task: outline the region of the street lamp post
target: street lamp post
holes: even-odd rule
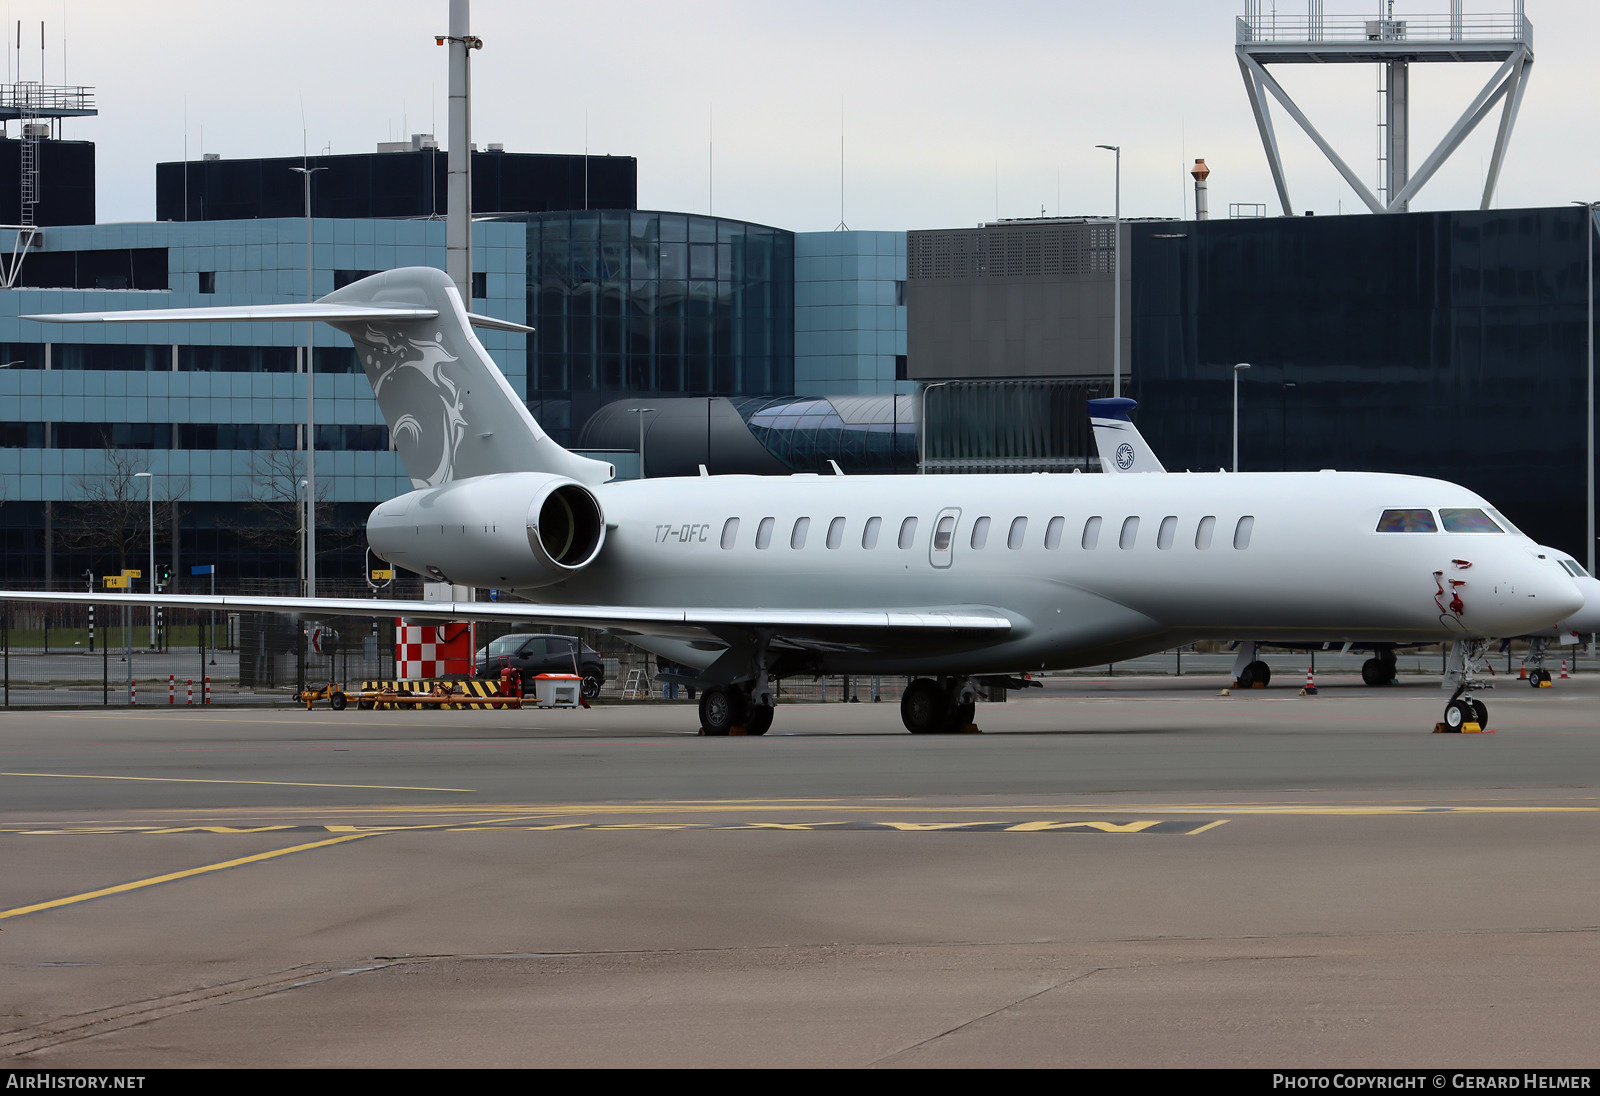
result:
[[[1596,572],[1595,419],[1595,386],[1594,237],[1597,226],[1595,219],[1600,202],[1578,203],[1584,207],[1586,214],[1585,230],[1587,277],[1587,305],[1586,320],[1587,330],[1586,467],[1586,568],[1592,577]],[[1592,639],[1591,655],[1595,652]]]
[[[152,595],[156,593],[155,552],[154,546],[155,532],[153,518],[153,474],[149,472],[134,473],[134,478],[144,478],[148,479],[149,568],[147,572],[149,588]],[[156,647],[156,609],[153,603],[150,607],[150,647],[153,651]]]
[[[645,479],[645,415],[655,412],[655,408],[644,407],[646,408],[633,408],[632,411],[639,416],[638,420],[639,426],[639,442],[638,446],[639,456],[639,479]]]
[[[1239,464],[1239,412],[1238,389],[1239,376],[1242,371],[1252,368],[1249,363],[1238,363],[1233,366],[1233,413],[1232,460],[1231,471],[1237,473]]]
[[[1115,152],[1115,190],[1113,256],[1113,397],[1120,397],[1121,353],[1121,319],[1120,234],[1120,146],[1103,144],[1095,147]]]
[[[305,526],[306,530],[305,553],[306,597],[316,596],[315,529],[314,501],[316,496],[315,476],[314,364],[313,360],[314,322],[308,319],[307,326],[305,366],[306,370],[306,475],[308,484]],[[313,237],[311,207],[311,176],[327,167],[290,167],[291,171],[301,174],[304,181],[304,206],[306,225],[307,258],[306,265],[308,304],[314,301],[313,278]]]

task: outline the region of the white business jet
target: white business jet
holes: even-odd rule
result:
[[[1167,471],[1129,416],[1138,404],[1127,398],[1103,398],[1088,401],[1091,423],[1103,471],[1110,473]],[[1576,643],[1578,635],[1600,631],[1600,581],[1594,578],[1571,556],[1552,548],[1540,546],[1537,552],[1553,560],[1572,577],[1585,602],[1577,611],[1550,627],[1520,636],[1530,641],[1528,680],[1534,687],[1551,679],[1544,662],[1550,642]],[[1380,532],[1466,533],[1519,532],[1495,509],[1465,516],[1454,509],[1441,509],[1436,522],[1431,511],[1401,508],[1384,512],[1379,521]],[[1387,685],[1395,679],[1395,649],[1405,644],[1364,637],[1360,640],[1346,639],[1343,650],[1372,650],[1362,669],[1363,681],[1369,685]],[[1259,640],[1241,641],[1233,672],[1239,686],[1265,685],[1270,677],[1270,667],[1258,658]],[[1306,643],[1274,644],[1305,649]],[[1447,673],[1446,688],[1455,684]]]
[[[454,285],[438,270],[408,267],[365,278],[310,304],[32,317],[57,322],[326,320],[351,337],[415,490],[375,508],[366,527],[371,550],[393,563],[439,581],[513,591],[531,603],[430,603],[347,599],[123,595],[126,602],[268,611],[577,624],[603,628],[698,672],[701,724],[707,734],[764,733],[773,721],[774,682],[788,675],[907,674],[901,719],[912,733],[949,732],[970,724],[974,701],[1030,672],[1106,663],[1221,634],[1291,637],[1363,635],[1472,644],[1548,626],[1582,603],[1570,575],[1519,534],[1393,536],[1377,531],[1388,510],[1445,509],[1488,514],[1488,503],[1464,488],[1438,480],[1375,474],[1164,475],[724,476],[616,481],[612,466],[562,449],[541,430],[472,333],[472,324],[528,329],[469,314]],[[1483,716],[1466,683],[1446,715],[1457,723]],[[98,601],[102,596],[6,591],[3,599]]]

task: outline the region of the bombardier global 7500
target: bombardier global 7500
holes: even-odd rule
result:
[[[357,281],[309,304],[32,316],[52,322],[326,321],[351,337],[414,490],[374,508],[366,527],[372,552],[435,581],[510,591],[524,601],[468,602],[123,594],[123,603],[265,611],[574,624],[602,628],[695,671],[705,734],[763,733],[773,724],[775,681],[790,675],[908,674],[901,719],[911,733],[951,732],[971,723],[974,702],[1030,673],[1108,663],[1215,636],[1455,643],[1459,683],[1443,717],[1451,727],[1486,718],[1470,671],[1490,637],[1526,634],[1560,621],[1583,603],[1571,576],[1470,490],[1442,480],[1370,473],[1103,475],[713,476],[617,481],[613,465],[567,451],[545,434],[474,335],[472,326],[529,329],[470,313],[453,283],[434,268],[400,268]],[[1395,515],[1439,515],[1445,526],[1427,534],[1388,531]],[[3,600],[105,601],[104,595],[2,591]]]

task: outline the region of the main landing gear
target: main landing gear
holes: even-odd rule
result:
[[[1361,669],[1362,680],[1365,685],[1372,687],[1391,685],[1395,682],[1397,674],[1397,659],[1393,650],[1384,650],[1364,662]]]
[[[1487,710],[1485,705],[1472,694],[1476,690],[1491,688],[1493,684],[1472,676],[1480,667],[1489,644],[1488,639],[1464,639],[1451,644],[1442,687],[1453,690],[1444,712],[1442,722],[1436,727],[1436,731],[1461,732],[1487,729]]]
[[[914,734],[960,733],[972,726],[979,688],[971,678],[918,678],[908,685],[902,697],[901,716],[906,730]]]
[[[699,702],[699,711],[702,734],[708,736],[749,735],[765,735],[772,725],[774,716],[774,707],[769,689],[759,690],[765,696],[758,696],[754,688],[735,685],[704,687]]]
[[[1258,658],[1258,643],[1246,641],[1239,644],[1237,656],[1233,667],[1234,687],[1241,689],[1265,688],[1270,681],[1271,669],[1269,665]]]

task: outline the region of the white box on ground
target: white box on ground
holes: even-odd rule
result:
[[[537,706],[543,708],[579,706],[582,680],[581,676],[568,674],[541,674],[534,678]]]

